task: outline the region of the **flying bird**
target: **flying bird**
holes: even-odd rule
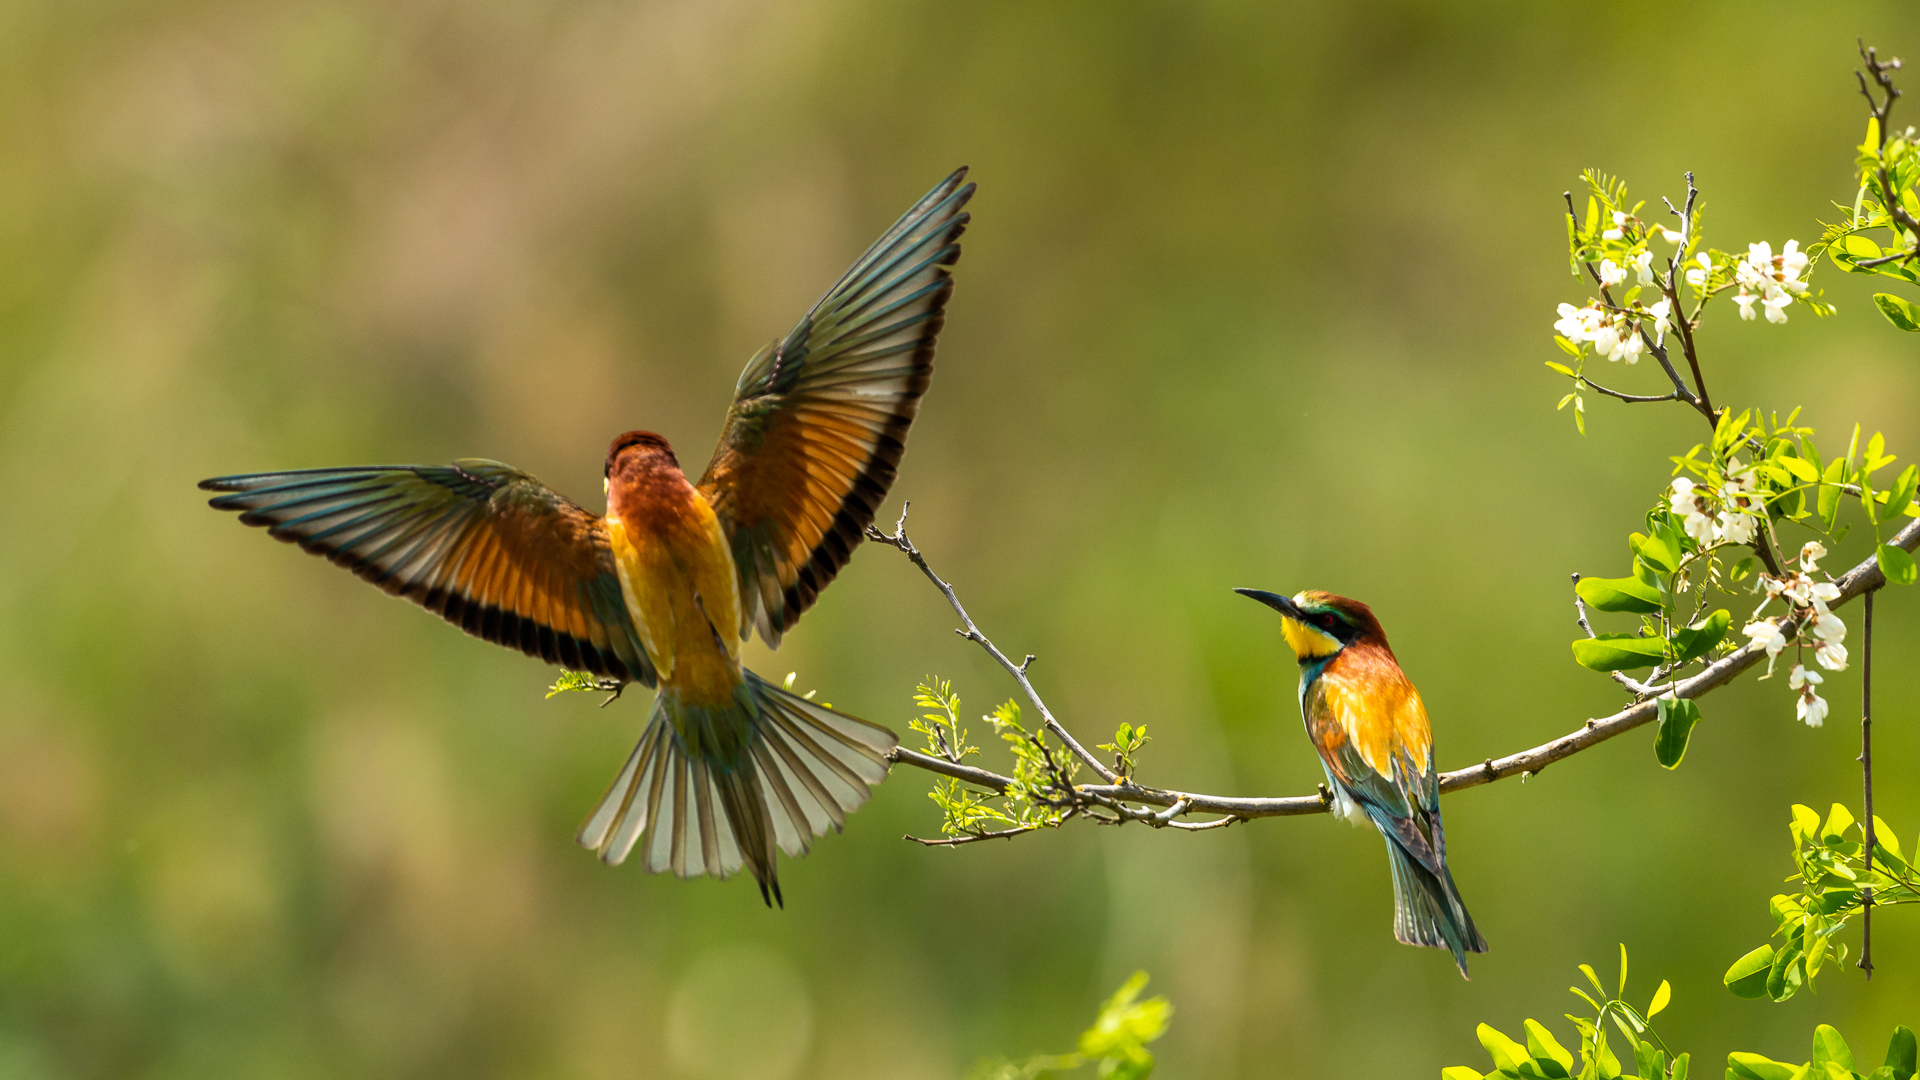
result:
[[[1467,911],[1448,867],[1429,721],[1418,692],[1400,668],[1377,619],[1366,604],[1322,591],[1304,591],[1291,598],[1260,590],[1241,588],[1235,590],[1282,613],[1283,633],[1300,665],[1299,699],[1306,730],[1321,758],[1334,800],[1333,811],[1354,823],[1371,822],[1386,840],[1395,895],[1394,933],[1400,943],[1450,949],[1463,977],[1467,977],[1466,953],[1485,952],[1488,947]]]
[[[769,905],[781,903],[775,849],[796,857],[859,806],[886,775],[896,736],[886,729],[802,698],[742,667],[741,642],[755,630],[774,647],[848,560],[894,480],[910,427],[927,386],[973,187],[962,168],[940,183],[880,237],[789,333],[754,355],[739,379],[715,454],[697,483],[687,478],[666,439],[636,430],[613,439],[605,464],[606,513],[596,515],[510,465],[471,457],[445,465],[313,469],[216,477],[199,486],[221,494],[209,503],[440,615],[473,635],[612,682],[659,688],[644,734],[577,839],[613,865],[640,845],[647,870],[722,877],[749,868]]]

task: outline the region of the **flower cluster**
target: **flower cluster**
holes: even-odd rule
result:
[[[1815,540],[1803,547],[1796,572],[1784,577],[1762,574],[1760,579],[1767,596],[1761,608],[1779,598],[1791,608],[1788,618],[1795,619],[1816,641],[1815,658],[1819,666],[1831,671],[1845,670],[1848,656],[1844,643],[1846,624],[1828,608],[1842,593],[1832,580],[1820,581],[1811,576],[1819,570],[1818,560],[1827,554],[1825,547]],[[1790,673],[1789,686],[1799,694],[1796,716],[1811,727],[1819,727],[1830,709],[1818,692],[1824,677],[1796,662]],[[1751,622],[1743,633],[1767,652],[1771,674],[1774,662],[1787,644],[1781,620],[1769,619]]]
[[[1762,497],[1757,492],[1758,482],[1753,470],[1732,459],[1728,464],[1726,479],[1717,493],[1711,487],[1705,487],[1686,477],[1675,478],[1671,487],[1670,504],[1674,513],[1682,518],[1685,532],[1698,543],[1704,545],[1722,540],[1740,544],[1750,544],[1754,541],[1764,506]]]
[[[1623,360],[1634,365],[1644,350],[1644,343],[1634,319],[1627,315],[1609,313],[1596,304],[1577,309],[1566,302],[1557,306],[1561,317],[1555,324],[1555,329],[1561,336],[1574,343],[1591,342],[1598,353],[1610,361]],[[1609,268],[1620,269],[1609,261],[1603,261],[1602,268],[1603,281]]]
[[[1755,318],[1754,303],[1759,300],[1768,322],[1784,324],[1787,320],[1786,308],[1797,298],[1806,294],[1808,287],[1801,277],[1808,264],[1808,256],[1799,250],[1797,240],[1789,240],[1777,256],[1766,241],[1750,244],[1747,256],[1734,264],[1735,281],[1739,287],[1734,299],[1740,307],[1742,319],[1749,320]]]

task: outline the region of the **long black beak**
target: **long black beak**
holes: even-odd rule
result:
[[[1234,588],[1236,593],[1249,597],[1264,604],[1297,621],[1305,622],[1305,615],[1291,598],[1261,590],[1246,588]]]

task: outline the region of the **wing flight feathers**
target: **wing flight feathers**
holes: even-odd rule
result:
[[[215,509],[239,511],[241,521],[349,569],[389,593],[415,602],[472,634],[574,670],[653,686],[656,678],[625,606],[602,520],[526,474],[497,462],[465,458],[449,466],[387,466],[306,470],[221,477],[201,482],[202,489],[223,493],[209,502]]]
[[[896,475],[908,430],[930,380],[935,344],[952,284],[949,269],[960,256],[959,238],[970,218],[963,209],[975,190],[961,168],[928,193],[865,252],[787,337],[763,349],[743,371],[718,449],[699,485],[727,532],[740,578],[743,636],[755,628],[773,646],[851,556]]]

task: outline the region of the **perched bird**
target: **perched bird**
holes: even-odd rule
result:
[[[1322,761],[1334,800],[1334,812],[1357,824],[1370,820],[1386,840],[1395,895],[1394,935],[1402,943],[1450,949],[1463,977],[1467,977],[1466,953],[1488,950],[1467,911],[1447,865],[1429,721],[1418,692],[1400,668],[1377,620],[1366,604],[1322,591],[1305,591],[1291,598],[1243,587],[1235,590],[1281,612],[1284,636],[1300,663],[1299,699],[1306,729]]]
[[[606,514],[595,515],[510,465],[466,458],[447,466],[333,468],[219,477],[199,485],[222,494],[210,503],[440,615],[474,635],[618,683],[659,687],[641,740],[577,838],[613,865],[640,843],[648,870],[723,877],[747,866],[769,905],[781,901],[775,847],[795,857],[864,802],[887,771],[894,733],[799,697],[741,667],[740,644],[755,628],[773,647],[846,563],[891,485],[925,389],[974,188],[961,169],[940,183],[890,228],[787,335],[758,352],[742,374],[715,453],[699,483],[690,482],[664,438],[632,431],[613,440],[605,465]]]

